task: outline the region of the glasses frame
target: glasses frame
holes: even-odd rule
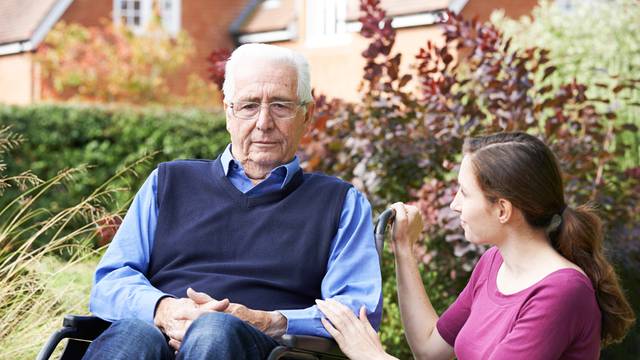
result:
[[[230,102],[229,107],[231,108],[231,112],[234,117],[243,120],[252,120],[258,118],[261,112],[263,107],[266,106],[270,117],[276,120],[289,120],[295,118],[300,108],[308,104],[308,102],[284,101],[259,102],[251,101],[239,101],[235,102]],[[274,116],[270,109],[273,104],[281,104],[283,103],[291,103],[295,104],[295,110],[290,117],[282,117]],[[236,115],[236,110],[235,105],[240,103],[245,104],[254,104],[259,105],[259,109],[256,114],[250,117],[244,117]]]

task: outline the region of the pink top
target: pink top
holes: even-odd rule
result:
[[[482,359],[598,359],[600,348],[601,315],[591,282],[585,275],[574,269],[561,269],[550,274],[530,287],[510,295],[503,295],[497,288],[496,280],[498,269],[504,260],[496,247],[488,250],[481,258],[475,268],[468,284],[456,300],[442,315],[437,323],[437,329],[445,341],[454,347],[455,354],[460,360]]]

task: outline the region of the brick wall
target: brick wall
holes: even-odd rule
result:
[[[231,24],[239,15],[249,0],[182,0],[181,25],[183,30],[187,32],[194,41],[195,53],[182,71],[169,81],[171,88],[181,94],[186,91],[187,79],[190,73],[195,73],[206,80],[208,63],[206,61],[207,56],[216,48],[233,48],[233,41],[229,33],[229,28]]]
[[[181,0],[181,29],[187,32],[194,42],[195,53],[179,73],[169,79],[169,86],[175,93],[181,95],[186,92],[187,80],[190,74],[194,73],[206,79],[207,75],[207,65],[206,58],[212,50],[223,47],[229,48],[233,46],[233,42],[228,30],[231,24],[241,12],[248,0]],[[73,22],[88,26],[100,26],[103,20],[112,21],[113,0],[74,0],[61,19],[67,22]],[[45,93],[48,87],[44,83]]]
[[[364,61],[360,54],[368,45],[368,40],[363,38],[357,33],[353,33],[348,36],[348,40],[333,46],[315,46],[311,44],[306,44],[302,39],[278,44],[298,50],[308,58],[311,69],[311,82],[317,93],[354,101],[361,99],[357,89],[363,74]],[[410,67],[416,63],[415,57],[420,47],[425,46],[428,40],[437,41],[442,41],[441,31],[438,25],[398,29],[395,44],[393,51],[402,53],[401,71],[415,73]],[[472,18],[476,16],[483,21],[488,20],[492,11],[501,8],[505,10],[507,16],[514,18],[529,14],[538,0],[469,0],[462,13],[465,18]],[[300,17],[299,32],[304,30],[304,17]],[[300,37],[304,40],[304,32]]]
[[[499,9],[503,9],[508,17],[516,19],[524,15],[530,14],[532,9],[537,5],[538,0],[469,0],[468,2],[461,12],[464,17],[470,19],[477,16],[480,21],[487,21],[494,10]]]
[[[74,0],[70,6],[67,9],[60,19],[68,23],[77,23],[86,26],[101,26],[101,20],[105,20],[110,21],[112,18],[112,14],[113,0]]]

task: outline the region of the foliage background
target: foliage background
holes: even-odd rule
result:
[[[307,167],[338,175],[352,182],[366,194],[378,212],[393,201],[410,201],[421,209],[425,222],[424,241],[417,250],[422,263],[425,287],[438,313],[444,311],[466,283],[471,269],[484,249],[464,241],[457,219],[448,206],[456,190],[455,173],[464,137],[498,131],[526,131],[543,138],[559,157],[563,169],[567,201],[572,207],[591,201],[598,205],[605,224],[607,253],[622,274],[629,298],[637,308],[638,281],[634,271],[640,264],[639,168],[631,160],[635,145],[620,140],[637,137],[638,129],[628,116],[619,116],[621,100],[632,107],[639,80],[632,72],[623,81],[616,75],[607,74],[597,82],[585,84],[570,76],[557,75],[563,58],[557,58],[547,49],[530,44],[518,47],[494,25],[465,20],[449,13],[443,26],[444,44],[427,43],[416,51],[414,61],[394,52],[395,33],[378,0],[362,0],[361,35],[371,40],[369,46],[362,54],[366,61],[363,77],[361,101],[356,104],[318,96],[317,125],[304,152]],[[384,263],[386,316],[383,320],[381,336],[386,348],[399,358],[410,358],[411,354],[405,342],[399,320],[391,256],[387,256]],[[627,358],[629,353],[640,353],[636,327],[623,344],[603,351],[603,358]],[[401,61],[415,62],[415,73],[401,73]],[[602,89],[596,97],[590,91],[594,86]]]
[[[420,206],[426,218],[425,241],[419,248],[424,283],[438,313],[444,311],[467,281],[468,273],[483,250],[465,242],[447,207],[455,188],[455,168],[463,136],[502,129],[526,130],[547,139],[564,162],[571,205],[590,200],[599,203],[607,223],[609,256],[614,259],[634,307],[639,310],[640,223],[638,201],[640,190],[637,128],[627,125],[638,121],[637,107],[638,31],[633,31],[639,9],[629,0],[608,1],[609,6],[629,6],[620,12],[611,8],[582,12],[575,22],[566,13],[544,2],[535,12],[536,20],[509,21],[496,14],[497,27],[457,20],[444,27],[447,43],[443,46],[425,43],[411,56],[393,53],[395,34],[378,1],[362,0],[362,35],[372,40],[370,46],[362,55],[367,63],[364,70],[361,102],[350,103],[317,95],[316,127],[300,153],[308,170],[320,170],[351,181],[367,194],[377,213],[392,201],[410,201]],[[0,107],[0,125],[7,124],[29,140],[7,160],[10,171],[18,173],[29,168],[44,179],[57,175],[60,170],[86,163],[91,164],[90,173],[55,187],[39,204],[53,212],[69,207],[103,183],[115,170],[151,151],[162,150],[151,163],[136,166],[139,177],[129,173],[116,181],[133,190],[115,193],[111,210],[123,206],[158,162],[178,158],[215,157],[228,141],[222,114],[184,108],[171,109],[64,105],[42,105],[26,107]],[[395,292],[392,254],[386,253],[383,266],[385,311],[381,336],[387,350],[403,359],[411,356],[403,336]],[[86,92],[80,99],[109,101],[131,95],[131,99],[163,101],[162,86],[120,83],[120,90],[98,95]],[[637,325],[622,345],[603,351],[603,358],[625,359],[640,352],[640,338]],[[52,74],[71,77],[60,82],[78,87],[77,76],[89,76],[87,84],[92,84],[91,73],[77,74],[62,61],[52,64]],[[85,34],[88,47],[78,50],[88,56],[87,49],[101,50],[95,45],[104,34]],[[66,42],[69,50],[81,45],[72,37],[86,30],[74,29]],[[400,62],[415,63],[415,73],[400,73]],[[159,90],[152,100],[139,90]],[[510,42],[502,32],[515,37]],[[466,58],[460,66],[455,59]]]
[[[637,75],[640,71],[640,15],[638,2],[634,0],[590,1],[566,1],[563,6],[544,0],[532,12],[531,17],[527,16],[517,20],[506,18],[503,11],[495,11],[490,19],[507,35],[513,38],[513,44],[519,48],[538,46],[548,49],[558,70],[549,77],[555,85],[575,78],[578,82],[588,86],[587,97],[595,99],[601,98],[611,100],[609,104],[599,104],[598,108],[605,111],[607,106],[615,108],[619,121],[634,123],[640,127],[640,90],[617,87],[630,81],[637,81]],[[625,165],[631,167],[640,165],[640,133],[621,135],[619,140],[630,146],[625,156]]]
[[[59,22],[47,35],[42,46],[38,48],[36,59],[43,70],[44,77],[48,80],[44,88],[55,99],[69,99],[73,101],[108,103],[113,102],[144,105],[159,104],[175,106],[184,105],[204,107],[220,106],[213,100],[219,95],[214,85],[206,81],[186,67],[187,61],[195,55],[193,41],[186,32],[180,32],[174,39],[163,31],[158,18],[154,17],[143,35],[132,33],[127,27],[117,26],[107,22],[97,27],[88,27],[73,23]],[[170,83],[186,84],[186,93],[181,95],[170,92]]]
[[[42,207],[55,211],[74,205],[78,200],[87,196],[97,187],[105,182],[115,171],[149,153],[160,151],[151,162],[141,164],[136,168],[138,175],[128,174],[117,181],[135,191],[159,162],[183,158],[209,158],[217,156],[229,141],[223,114],[194,108],[177,108],[169,109],[157,107],[136,108],[124,106],[93,106],[62,104],[49,104],[24,107],[0,106],[0,126],[11,126],[13,131],[28,140],[6,160],[8,167],[14,172],[30,170],[41,178],[51,178],[61,170],[86,164],[92,166],[90,175],[78,178],[70,183],[60,186],[40,202]],[[111,210],[124,204],[133,194],[124,192],[117,194]]]

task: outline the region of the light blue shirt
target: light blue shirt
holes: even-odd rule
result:
[[[154,170],[136,195],[118,231],[97,267],[90,299],[90,311],[97,316],[110,321],[128,318],[137,318],[152,323],[156,304],[162,297],[171,296],[153,287],[145,276],[148,270],[158,217],[157,198],[157,170]],[[372,325],[377,329],[381,321],[382,304],[381,273],[377,254],[374,243],[370,204],[362,194],[352,187],[347,192],[341,213],[339,227],[330,247],[330,253],[326,273],[320,286],[323,299],[333,298],[350,307],[357,313],[362,304],[367,308]],[[285,186],[300,168],[297,157],[290,162],[273,169],[267,178],[255,186],[245,174],[240,163],[232,157],[230,144],[221,156],[224,172],[236,188],[250,196],[257,196],[278,190]],[[329,336],[320,321],[321,313],[314,305],[304,309],[278,309],[288,320],[287,333],[306,335]]]

